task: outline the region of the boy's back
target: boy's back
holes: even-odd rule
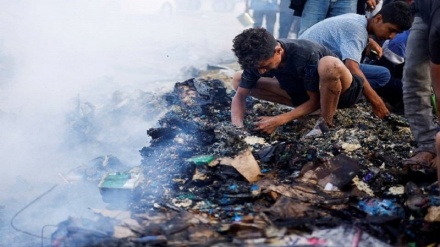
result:
[[[360,63],[363,51],[368,43],[367,20],[365,16],[351,13],[329,18],[328,18],[314,25],[306,30],[299,38],[314,41],[327,47],[331,50],[343,61],[347,59],[350,59]]]

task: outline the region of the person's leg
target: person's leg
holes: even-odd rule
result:
[[[281,88],[277,79],[275,78],[261,77],[258,81],[255,87],[251,89],[250,95],[256,98],[265,100],[289,106],[293,106],[290,96],[286,92],[286,91]],[[236,91],[240,83],[242,71],[240,71],[235,73],[232,79],[232,86]]]
[[[403,96],[405,115],[408,120],[412,132],[418,146],[415,151],[416,155],[413,159],[432,159],[436,152],[435,147],[435,136],[437,131],[437,127],[433,121],[432,107],[430,98],[432,93],[429,67],[428,36],[428,26],[424,23],[420,17],[415,17],[407,43],[406,52],[406,59],[404,67],[403,77],[402,81],[403,85]]]
[[[274,34],[274,30],[277,17],[277,12],[272,10],[267,10],[269,11],[265,11],[265,12],[266,30],[272,34],[273,36]]]
[[[330,3],[330,0],[307,0],[304,6],[304,9],[301,17],[300,28],[298,35],[299,36],[307,29],[316,23],[326,18]]]
[[[294,19],[293,11],[289,11],[285,10],[284,11],[280,11],[279,16],[279,32],[278,37],[281,38],[287,38],[291,29]]]
[[[350,13],[356,13],[357,11],[357,0],[335,0],[337,1],[332,1],[330,4],[329,10],[327,15],[326,18],[336,16],[343,14]]]
[[[401,115],[405,114],[403,112],[404,107],[403,106],[402,82],[399,78],[391,77],[390,81],[383,87],[374,89],[377,93],[377,94],[383,98],[385,102],[389,103],[391,107],[390,111],[397,114]]]
[[[264,12],[262,11],[258,11],[254,10],[252,13],[252,18],[253,16],[254,23],[253,27],[262,27],[263,22]]]
[[[294,39],[298,38],[299,34],[300,25],[301,19],[301,17],[297,16],[294,15],[293,19],[293,23],[292,23],[290,32],[291,34],[289,38],[294,38]]]
[[[332,125],[334,115],[336,111],[340,95],[349,89],[352,81],[352,75],[343,63],[337,58],[330,56],[325,57],[321,58],[318,64],[318,72],[320,80],[319,84],[320,86],[320,103],[321,115],[324,120],[327,124]]]
[[[293,13],[294,15],[294,10],[289,8],[289,6],[291,2],[290,0],[280,0],[279,3],[279,24],[278,37],[281,38],[288,38],[289,33],[294,19]]]
[[[372,88],[375,89],[385,86],[389,81],[391,77],[390,71],[386,67],[369,64],[361,63],[360,68],[364,74]]]

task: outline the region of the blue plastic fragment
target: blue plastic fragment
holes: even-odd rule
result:
[[[255,184],[251,186],[250,190],[253,191],[259,190],[259,186]]]
[[[237,222],[242,220],[243,217],[240,215],[235,214],[233,218],[233,221]]]
[[[264,168],[262,170],[261,168],[261,173],[265,174],[271,171],[269,170],[271,169]]]
[[[363,200],[358,203],[358,208],[366,213],[370,215],[377,216],[385,215],[386,216],[395,216],[404,217],[405,213],[405,212],[402,206],[392,200],[386,199],[370,198],[372,199],[367,199]]]
[[[438,196],[433,196],[431,197],[430,198],[430,205],[435,206],[440,206],[440,197]]]
[[[237,191],[238,187],[236,184],[232,184],[230,185],[229,185],[228,189],[231,191]]]
[[[368,182],[369,181],[375,177],[375,174],[372,172],[368,172],[363,179],[364,182]]]
[[[229,205],[233,204],[235,200],[231,198],[223,197],[220,199],[219,199],[218,203],[220,204],[218,205],[226,206],[224,205]]]

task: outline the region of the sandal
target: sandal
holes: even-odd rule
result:
[[[435,161],[435,155],[430,152],[418,152],[410,158],[402,161],[402,164],[410,169],[410,170],[415,171],[421,172],[427,174],[435,173],[437,167]]]

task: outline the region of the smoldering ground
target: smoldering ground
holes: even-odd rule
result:
[[[59,185],[46,196],[32,205],[16,217],[14,223],[17,228],[38,236],[45,225],[55,224],[69,216],[86,214],[88,207],[96,207],[102,203],[95,187],[68,185],[59,174],[66,174],[74,168],[88,162],[98,156],[112,154],[129,166],[138,165],[140,158],[138,150],[147,144],[146,130],[153,126],[161,111],[147,113],[142,106],[142,95],[167,91],[176,81],[187,79],[186,67],[202,68],[208,64],[232,57],[230,52],[231,40],[243,28],[235,18],[243,9],[238,5],[232,12],[216,13],[206,7],[196,11],[192,10],[178,11],[171,16],[164,18],[154,14],[129,14],[104,4],[109,1],[25,0],[18,1],[0,0],[0,158],[1,162],[0,183],[2,190],[0,198],[1,245],[34,246],[41,240],[10,228],[10,221],[14,214],[54,185]],[[76,124],[89,116],[93,116],[86,129],[81,129]],[[44,232],[47,237],[53,229],[46,227]]]

